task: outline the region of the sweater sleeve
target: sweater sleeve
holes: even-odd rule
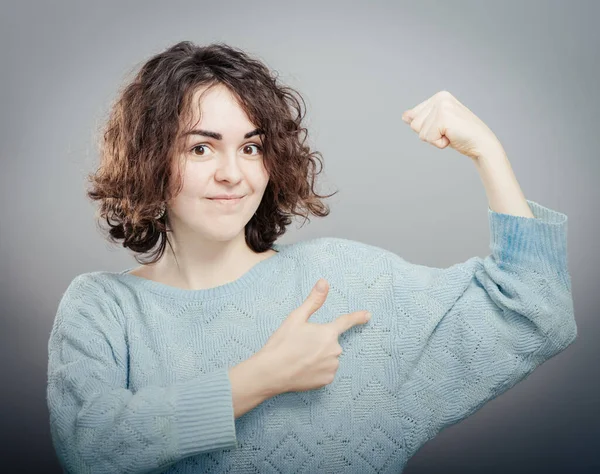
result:
[[[237,446],[230,380],[225,369],[203,374],[191,380],[166,386],[146,386],[134,392],[128,388],[128,349],[121,308],[97,280],[92,272],[76,276],[62,296],[48,342],[48,377],[47,396],[52,440],[58,459],[66,473],[117,473],[160,472],[183,458],[216,449],[233,448]]]
[[[491,254],[484,258],[474,257],[463,263],[442,269],[410,264],[400,258],[395,259],[394,290],[396,307],[403,323],[397,342],[401,355],[405,381],[400,388],[399,405],[406,410],[402,418],[406,432],[412,433],[408,441],[411,456],[426,442],[443,429],[464,419],[526,377],[538,366],[563,350],[575,340],[577,335],[566,250],[567,216],[528,200],[534,218],[497,213],[488,208],[491,237]],[[415,291],[406,292],[407,286]]]

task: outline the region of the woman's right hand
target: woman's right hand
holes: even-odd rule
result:
[[[311,315],[322,306],[326,299],[329,287],[326,280],[320,279],[302,305],[292,312],[255,355],[265,364],[275,385],[272,392],[279,393],[298,391],[306,391],[323,387],[333,381],[339,365],[338,357],[343,351],[337,339],[341,334],[357,324],[365,324],[368,320],[366,311],[359,311],[342,315],[332,322],[323,324],[307,322]],[[324,284],[321,290],[319,283]]]

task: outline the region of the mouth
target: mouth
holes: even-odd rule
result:
[[[243,200],[246,196],[241,196],[243,197],[235,198],[206,198],[213,202],[218,203],[232,205],[238,203]]]

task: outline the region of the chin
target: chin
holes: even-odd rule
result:
[[[215,232],[214,228],[209,232],[205,233],[210,240],[221,242],[226,242],[231,241],[238,237],[240,233],[244,234],[245,230],[245,226],[240,228],[225,230],[221,232]]]

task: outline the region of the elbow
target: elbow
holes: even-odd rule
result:
[[[571,292],[561,291],[557,291],[556,287],[549,285],[546,279],[547,286],[542,286],[543,291],[535,302],[533,306],[539,311],[537,317],[538,324],[548,340],[549,344],[553,351],[553,355],[558,354],[574,343],[578,335],[578,328],[576,323],[573,297]]]
[[[565,339],[563,343],[563,350],[565,349],[573,343],[574,343],[577,338],[578,334],[578,328],[575,320],[573,316],[571,316],[569,324],[566,327],[566,335]]]
[[[552,343],[553,351],[553,356],[563,351],[573,344],[577,338],[578,334],[578,329],[573,312],[564,314],[564,318],[560,319],[560,323],[553,327],[548,337]]]

